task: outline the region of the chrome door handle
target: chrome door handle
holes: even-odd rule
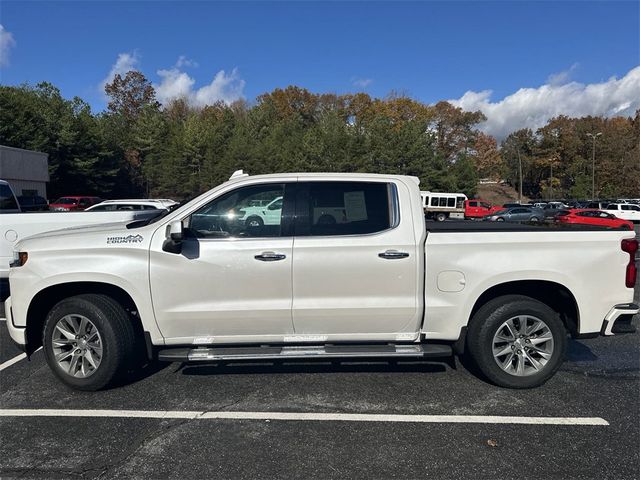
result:
[[[282,260],[286,258],[285,254],[276,253],[271,251],[266,251],[253,257],[257,260],[268,262],[277,261]]]
[[[388,259],[398,259],[405,258],[409,257],[409,253],[397,251],[398,250],[388,250],[377,255],[381,258]]]

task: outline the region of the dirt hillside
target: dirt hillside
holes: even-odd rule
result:
[[[476,197],[492,204],[493,205],[501,205],[506,203],[518,202],[518,193],[515,189],[508,185],[494,184],[480,184],[478,187]],[[523,204],[529,201],[528,197],[523,196]]]

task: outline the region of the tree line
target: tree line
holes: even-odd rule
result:
[[[479,179],[505,180],[518,189],[521,169],[523,194],[533,198],[590,198],[593,178],[596,197],[640,196],[640,110],[634,118],[556,117],[536,131],[525,129],[515,131],[500,143],[479,129],[485,118],[481,112],[466,112],[444,101],[431,106],[397,93],[380,100],[363,93],[341,95],[312,93],[295,85],[263,94],[252,104],[242,101],[196,108],[182,98],[160,106],[151,84],[141,72],[133,71],[117,76],[104,89],[109,100],[106,111],[95,114],[81,98],[65,99],[57,88],[49,83],[0,87],[0,144],[44,152],[49,155],[50,195],[93,194],[107,198],[144,197],[187,199],[225,181],[234,170],[241,168],[252,174],[298,171],[359,172],[415,175],[421,179],[421,189],[461,192],[474,196]],[[595,143],[595,177],[591,170]]]

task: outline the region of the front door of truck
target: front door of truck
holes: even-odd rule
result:
[[[269,183],[239,187],[221,195],[183,219],[183,239],[181,253],[173,253],[163,250],[165,231],[156,231],[150,253],[150,282],[156,320],[163,335],[175,343],[181,340],[198,343],[211,343],[222,340],[255,341],[272,338],[281,341],[280,337],[293,333],[291,310],[292,294],[291,278],[293,237],[287,211],[294,208],[287,203],[287,193],[296,183]],[[246,213],[257,203],[266,204],[279,197],[285,197],[285,205],[280,210],[280,216],[269,222],[245,222]]]
[[[352,181],[319,181],[300,182],[297,188],[293,275],[293,314],[295,333],[303,338],[333,339],[340,340],[409,338],[417,330],[418,318],[421,314],[418,299],[424,292],[418,291],[422,262],[416,245],[410,207],[403,211],[404,218],[400,219],[398,189],[409,191],[405,185],[381,181],[356,182]]]

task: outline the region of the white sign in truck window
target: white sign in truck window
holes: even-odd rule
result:
[[[365,196],[363,191],[344,192],[344,202],[346,213],[346,218],[348,222],[352,222],[366,220],[368,219],[366,207]]]

